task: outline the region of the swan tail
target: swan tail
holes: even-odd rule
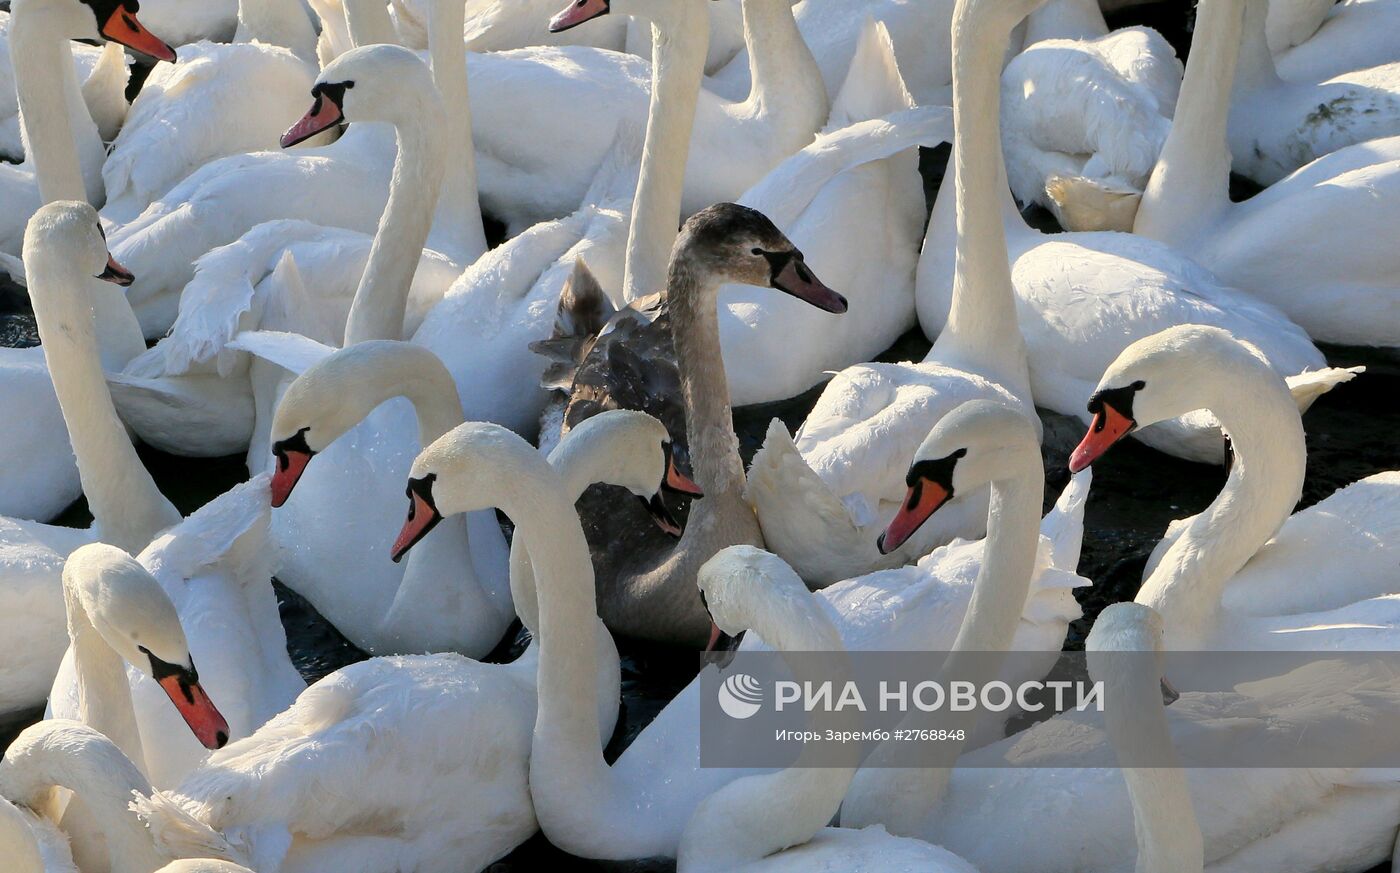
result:
[[[126,117],[129,106],[125,96],[129,75],[128,61],[124,48],[118,44],[110,42],[105,45],[99,58],[81,89],[84,100],[104,142],[110,142],[115,139]]]
[[[1045,183],[1045,190],[1051,210],[1063,228],[1070,231],[1131,231],[1143,193],[1141,189],[1117,180],[1060,175],[1049,176]]]
[[[867,544],[848,507],[812,469],[802,456],[783,422],[775,418],[771,422],[763,445],[755,456],[749,471],[744,495],[757,515],[767,548],[789,563],[809,585],[822,586],[839,581],[861,571],[860,565],[848,568],[827,558],[843,554],[854,559],[873,549],[874,537]]]
[[[1358,375],[1365,372],[1365,366],[1357,366],[1348,368],[1323,368],[1318,370],[1306,371],[1286,378],[1289,391],[1297,405],[1300,413],[1305,412],[1320,397],[1339,385],[1349,382]]]
[[[900,110],[914,108],[916,103],[900,73],[891,37],[885,24],[867,15],[862,26],[856,49],[845,79],[833,101],[827,126],[828,130],[846,126],[855,122],[877,118]]]
[[[135,791],[128,807],[146,827],[157,850],[173,858],[206,858],[249,865],[253,862],[244,849],[231,843],[224,835],[198,818],[194,809],[186,809],[187,800],[161,790],[148,797]]]
[[[1050,553],[1050,566],[1072,573],[1076,571],[1079,562],[1084,530],[1084,513],[1092,481],[1091,467],[1073,476],[1051,510],[1042,521],[1041,532],[1049,541]]]
[[[572,271],[561,292],[552,333],[549,339],[530,342],[530,350],[546,358],[548,363],[541,377],[542,388],[567,392],[571,389],[576,372],[592,342],[618,312],[581,256],[577,256]]]

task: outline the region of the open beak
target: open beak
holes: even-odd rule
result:
[[[1133,430],[1136,426],[1136,422],[1119,412],[1107,403],[1103,403],[1095,416],[1088,432],[1070,456],[1068,465],[1071,472],[1076,474],[1089,466],[1117,442]]]
[[[395,563],[400,562],[406,553],[429,533],[443,518],[431,500],[431,480],[411,480],[408,490],[410,498],[410,509],[405,523],[392,548],[391,557]]]
[[[181,670],[158,678],[158,682],[201,744],[207,749],[216,750],[225,746],[229,739],[229,726],[200,684],[188,671]]]
[[[280,145],[285,149],[300,143],[340,123],[343,119],[342,109],[330,95],[322,92],[316,94],[316,98],[310,110],[281,136]]]
[[[824,285],[812,272],[800,257],[792,256],[771,279],[773,287],[825,311],[838,314],[845,313],[849,307],[846,298]]]
[[[659,493],[649,498],[639,497],[653,521],[662,531],[674,537],[680,537],[683,533],[683,529],[680,524],[665,505]]]
[[[662,487],[665,490],[689,496],[693,498],[702,498],[705,494],[691,479],[680,472],[676,467],[673,459],[668,459],[667,472]]]
[[[908,491],[904,504],[877,541],[877,546],[881,554],[889,554],[904,544],[953,494],[949,488],[926,479],[919,479]]]
[[[171,47],[146,29],[134,14],[119,5],[100,29],[101,36],[161,61],[174,62],[177,54]]]
[[[610,0],[574,0],[565,9],[557,14],[550,20],[548,28],[551,33],[558,33],[569,29],[606,14],[610,11]]]
[[[109,254],[108,262],[102,273],[98,274],[97,278],[125,287],[130,286],[134,281],[134,275],[118,263],[113,256]]]
[[[275,508],[283,507],[315,453],[294,449],[283,449],[276,454],[276,466],[271,483],[271,505]]]

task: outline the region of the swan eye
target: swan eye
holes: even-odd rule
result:
[[[751,250],[751,254],[758,256],[764,255],[766,253],[760,248],[756,247]]]

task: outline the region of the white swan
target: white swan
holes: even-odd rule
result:
[[[231,744],[174,791],[143,807],[158,840],[173,848],[199,838],[181,811],[225,834],[261,873],[338,869],[374,873],[393,868],[446,873],[483,868],[529,836],[537,826],[528,782],[541,635],[524,657],[508,665],[481,664],[455,655],[377,658],[340,670],[308,689],[295,704],[249,739]],[[664,427],[638,413],[621,412],[595,418],[560,445],[575,443],[569,475],[551,467],[530,445],[497,425],[464,423],[429,446],[415,462],[409,490],[411,514],[392,552],[400,556],[445,516],[499,506],[517,522],[517,540],[530,554],[542,612],[549,613],[571,582],[579,581],[591,597],[591,568],[573,500],[592,476],[601,473],[641,495],[654,493],[665,476]],[[610,635],[589,613],[574,614],[571,641],[584,634],[590,662],[601,668],[589,675],[593,693],[605,695],[592,718],[594,731],[610,732],[617,713],[618,661]]]
[[[564,850],[589,857],[616,859],[674,856],[687,821],[703,798],[750,771],[701,767],[699,757],[700,678],[693,680],[632,743],[610,768],[589,748],[588,715],[598,703],[578,683],[590,666],[566,649],[550,648],[550,637],[577,627],[577,613],[593,601],[580,599],[566,615],[542,616],[541,677],[554,697],[542,700],[534,753],[538,765],[531,783],[545,835]],[[1007,579],[1012,571],[1024,571],[1026,592],[1017,608],[1025,618],[1012,624],[1012,649],[1044,652],[1046,663],[1025,669],[1042,676],[1062,646],[1065,625],[1079,610],[1067,590],[1081,582],[1073,572],[1059,569],[1059,560],[1075,563],[1082,526],[1083,484],[1081,479],[1043,525],[1049,543],[1039,547],[1035,521],[999,532],[998,539],[1016,540],[1016,551],[1027,556],[1023,568],[1008,565],[999,546],[982,543],[951,545],[927,557],[921,569],[904,568],[830,587],[819,593],[848,650],[946,651],[969,607],[973,576],[989,575]],[[1043,477],[1034,430],[1025,416],[999,404],[984,429],[998,436],[998,447],[1009,445],[1020,517],[1038,518]],[[1009,452],[993,450],[972,465],[995,467],[1007,460]],[[965,424],[947,423],[949,441],[959,440],[959,429],[976,425],[976,418]],[[744,640],[745,649],[763,644],[755,635]],[[769,562],[778,560],[765,553],[753,552]],[[1034,574],[1036,591],[1029,595]]]
[[[1351,378],[1345,370],[1323,369],[1326,361],[1304,333],[1279,311],[1222,282],[1180,251],[1132,234],[1102,232],[1045,235],[1026,226],[1009,194],[1001,193],[1020,326],[1028,350],[1031,391],[1037,405],[1062,414],[1084,417],[1082,403],[1103,369],[1130,340],[1182,323],[1214,324],[1258,345],[1281,374],[1297,375],[1299,407],[1304,408],[1331,383]],[[920,323],[928,335],[935,336],[949,323],[950,291],[955,268],[951,198],[940,195],[933,212],[920,263],[916,289]],[[1137,434],[1147,444],[1185,458],[1218,463],[1223,455],[1214,429],[1182,422],[1163,423]],[[1005,181],[990,188],[1004,190]]]
[[[833,819],[856,768],[854,757],[848,766],[801,767],[800,763],[778,773],[749,776],[729,783],[701,801],[684,828],[677,851],[677,873],[781,873],[821,869],[861,873],[867,871],[949,873],[975,873],[974,867],[943,850],[917,840],[890,836],[878,827],[858,831],[825,826]],[[734,546],[717,553],[700,571],[698,582],[713,620],[721,631],[734,637],[752,628],[781,652],[832,653],[817,661],[808,653],[790,664],[796,677],[811,675],[840,688],[849,674],[840,635],[818,599],[782,560],[751,546]]]
[[[105,153],[96,125],[88,114],[74,71],[70,39],[111,40],[168,61],[175,57],[172,50],[148,31],[120,4],[102,3],[100,10],[95,0],[17,0],[12,9],[9,32],[10,57],[14,66],[16,90],[29,150],[25,166],[0,166],[0,200],[8,205],[0,227],[0,253],[18,254],[27,220],[41,204],[58,199],[85,200],[99,205],[104,197],[100,173]]]
[[[517,228],[575,209],[621,125],[639,125],[649,115],[648,136],[642,152],[644,174],[662,173],[674,178],[656,211],[637,208],[632,225],[651,236],[642,244],[650,262],[633,266],[635,278],[625,282],[628,299],[657,291],[665,276],[665,255],[680,219],[714,202],[733,199],[789,154],[807,144],[828,115],[828,103],[811,55],[794,25],[789,0],[744,0],[745,40],[763,48],[752,56],[756,83],[744,99],[728,100],[700,87],[708,41],[707,0],[664,0],[660,2],[613,1],[609,4],[571,5],[550,24],[556,28],[577,26],[602,13],[629,13],[652,21],[656,37],[652,65],[634,56],[583,47],[556,47],[473,55],[469,60],[483,208]],[[521,118],[518,99],[521,87],[529,87],[534,111]]]
[[[1182,65],[1165,39],[1152,28],[1132,27],[1109,32],[1095,0],[1073,0],[1069,12],[1079,12],[1082,19],[1060,26],[1037,26],[1050,5],[1031,14],[1026,48],[1009,61],[1002,75],[1003,140],[1010,186],[1019,203],[1039,203],[1054,212],[1061,225],[1070,230],[1130,230],[1137,200],[1169,132],[1182,76]]]
[[[71,46],[77,77],[82,84],[82,92],[89,116],[97,126],[99,135],[104,142],[115,138],[129,108],[125,96],[128,73],[126,55],[121,45],[98,48],[78,43]],[[0,12],[0,157],[13,162],[21,162],[25,155],[21,132],[17,93],[9,43],[10,12]]]
[[[823,584],[907,562],[956,536],[976,536],[983,532],[987,509],[982,499],[968,500],[888,557],[876,548],[876,536],[903,498],[906,462],[937,420],[968,399],[995,397],[1031,408],[1023,342],[1017,326],[1000,209],[992,193],[1001,185],[999,121],[994,113],[970,111],[980,102],[992,102],[996,86],[996,37],[959,36],[961,41],[976,40],[976,49],[958,54],[954,98],[956,152],[969,158],[955,162],[952,187],[957,201],[956,240],[958,267],[953,283],[954,310],[947,328],[920,364],[867,364],[842,370],[825,389],[794,442],[781,422],[771,423],[765,445],[753,460],[746,495],[757,513],[767,546],[786,560],[811,584]]]
[[[1235,461],[1220,495],[1203,513],[1173,527],[1154,557],[1137,599],[1160,612],[1167,627],[1166,646],[1173,650],[1390,650],[1397,624],[1393,606],[1400,589],[1389,569],[1400,546],[1400,471],[1379,473],[1346,487],[1316,506],[1292,515],[1301,492],[1306,459],[1302,425],[1285,387],[1255,350],[1218,329],[1187,325],[1141,340],[1128,347],[1105,373],[1091,401],[1095,423],[1071,459],[1071,469],[1083,469],[1134,427],[1191,409],[1205,409],[1218,418],[1234,446]],[[1348,569],[1337,587],[1298,585],[1298,579],[1334,578],[1337,565]],[[1192,676],[1183,686],[1207,688],[1220,677]],[[1306,547],[1322,541],[1329,545],[1325,554]]]
[[[1231,154],[1223,136],[1231,111],[1230,87],[1247,21],[1238,1],[1209,0],[1198,11],[1200,26],[1175,123],[1137,214],[1133,232],[1184,250],[1222,280],[1278,307],[1316,340],[1357,345],[1400,346],[1400,252],[1373,243],[1400,218],[1400,135],[1346,147],[1309,163],[1246,202],[1232,203],[1228,195]]]
[[[48,820],[17,808],[8,800],[0,796],[0,857],[4,857],[11,866],[12,873],[80,873],[73,863],[67,840],[60,830]]]
[[[107,199],[102,216],[114,224],[125,224],[192,171],[219,157],[275,147],[279,135],[300,116],[302,99],[315,74],[315,34],[302,3],[273,0],[239,0],[239,27],[234,44],[203,42],[179,47],[179,62],[152,70],[133,103],[102,170]]]
[[[1272,37],[1269,44],[1275,48],[1274,60],[1278,74],[1287,81],[1322,81],[1348,72],[1400,61],[1400,47],[1391,36],[1400,26],[1400,4],[1392,0],[1344,0],[1336,4],[1329,3],[1324,7],[1326,14],[1320,26],[1306,34],[1306,38],[1289,48],[1279,48]],[[1270,24],[1273,17],[1271,4]]]
[[[226,42],[235,36],[238,23],[238,0],[211,0],[197,4],[191,4],[178,0],[140,0],[144,19],[148,17],[157,32],[167,36],[175,46],[205,40]]]
[[[1236,0],[1230,5],[1237,15],[1243,6],[1244,38],[1234,82],[1228,129],[1228,140],[1235,171],[1264,185],[1272,184],[1307,163],[1349,145],[1400,134],[1400,59],[1363,69],[1354,69],[1324,80],[1283,79],[1279,75],[1267,43],[1264,26],[1268,11],[1267,0]]]
[[[492,511],[448,520],[400,565],[390,561],[381,541],[399,512],[387,497],[398,492],[418,451],[464,421],[455,382],[431,351],[405,342],[367,341],[336,351],[290,335],[244,334],[237,343],[297,374],[277,406],[264,465],[275,459],[272,490],[274,533],[284,552],[278,578],[305,597],[357,646],[373,654],[456,652],[478,659],[496,647],[515,614],[509,592],[506,543]],[[307,368],[290,359],[305,347],[305,358],[317,360]]]

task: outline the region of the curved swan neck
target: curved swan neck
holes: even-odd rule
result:
[[[1027,47],[1045,39],[1093,39],[1107,34],[1109,29],[1099,6],[1096,0],[1050,0],[1050,2],[1028,15],[1024,43]]]
[[[702,4],[710,0],[685,0],[674,5],[674,14],[664,24],[653,24],[652,89],[638,185],[630,222],[623,282],[623,298],[629,302],[658,291],[667,276],[667,261],[680,224],[684,180],[694,121],[709,43],[709,17]]]
[[[1244,22],[1241,4],[1235,0],[1205,0],[1198,6],[1196,31],[1200,36],[1189,58],[1171,130],[1145,189],[1132,232],[1176,246],[1186,246],[1229,205],[1228,192],[1231,157],[1226,134],[1231,102],[1231,83],[1235,77]]]
[[[1169,648],[1179,648],[1194,635],[1208,632],[1219,620],[1223,587],[1284,524],[1300,499],[1306,464],[1306,446],[1300,415],[1284,383],[1265,363],[1259,361],[1257,368],[1235,367],[1231,380],[1218,380],[1203,405],[1219,419],[1234,448],[1234,459],[1227,481],[1216,499],[1189,524],[1139,590],[1136,601],[1154,607],[1164,620]]]
[[[97,129],[89,114],[74,71],[70,40],[54,20],[54,13],[33,2],[16,4],[11,21],[10,42],[27,162],[34,166],[41,200],[46,203],[58,200],[83,200],[100,207],[104,199],[101,170],[105,155]]]
[[[357,47],[376,44],[400,44],[397,32],[384,0],[344,0],[344,7],[347,25],[352,43]]]
[[[785,115],[799,115],[792,123],[810,127],[810,117],[820,115],[817,124],[822,124],[829,109],[828,99],[820,68],[798,29],[792,10],[791,0],[743,0],[744,41],[747,48],[751,77],[750,93],[741,108],[741,114],[770,116],[775,124],[782,124]]]
[[[77,684],[79,721],[108,737],[140,770],[145,771],[144,751],[138,728],[124,660],[114,651],[93,625],[83,604],[81,594],[65,584],[64,593],[67,612],[67,623]]]
[[[1010,29],[1003,23],[969,15],[957,15],[953,25],[954,185],[956,196],[956,237],[953,288],[947,325],[935,344],[938,360],[989,376],[1024,398],[1030,396],[1025,344],[1019,329],[1009,263],[1003,208],[1007,193],[998,108],[1000,104],[1000,65]]]
[[[398,115],[396,126],[398,147],[391,178],[388,201],[379,222],[366,266],[349,312],[344,341],[345,346],[372,339],[402,340],[405,310],[412,283],[431,225],[445,170],[446,149],[445,134],[430,122],[445,111],[441,99],[434,88],[425,93],[405,94],[406,107]]]
[[[1160,676],[1155,671],[1157,661],[1152,652],[1105,651],[1103,675],[1105,725],[1123,774],[1133,809],[1138,852],[1136,873],[1190,873],[1202,870],[1204,862],[1203,840],[1183,769],[1178,765],[1161,696]],[[1154,767],[1133,767],[1130,762],[1152,762]]]
[[[1267,39],[1268,1],[1263,0],[1231,0],[1230,5],[1238,9],[1243,6],[1243,33],[1239,53],[1239,60],[1234,82],[1234,93],[1240,94],[1285,84],[1278,73]]]
[[[41,805],[51,788],[64,787],[76,793],[104,836],[111,859],[111,873],[154,873],[170,860],[156,850],[150,835],[136,815],[127,808],[133,791],[150,795],[154,789],[131,761],[106,738],[70,722],[48,722],[36,733],[26,732],[13,744],[0,764],[0,794],[30,806]]]
[[[479,201],[470,101],[466,56],[461,36],[464,28],[465,6],[460,0],[434,0],[429,7],[428,36],[434,81],[444,102],[446,141],[457,146],[448,159],[431,236],[432,246],[464,267],[474,262],[487,248]]]
[[[100,283],[65,264],[53,262],[63,256],[61,252],[41,253],[26,248],[26,258],[30,265],[31,300],[45,358],[75,454],[81,483],[102,540],[136,555],[161,531],[181,521],[180,513],[160,492],[139,458],[111,400],[98,350],[94,308],[87,289]]]

